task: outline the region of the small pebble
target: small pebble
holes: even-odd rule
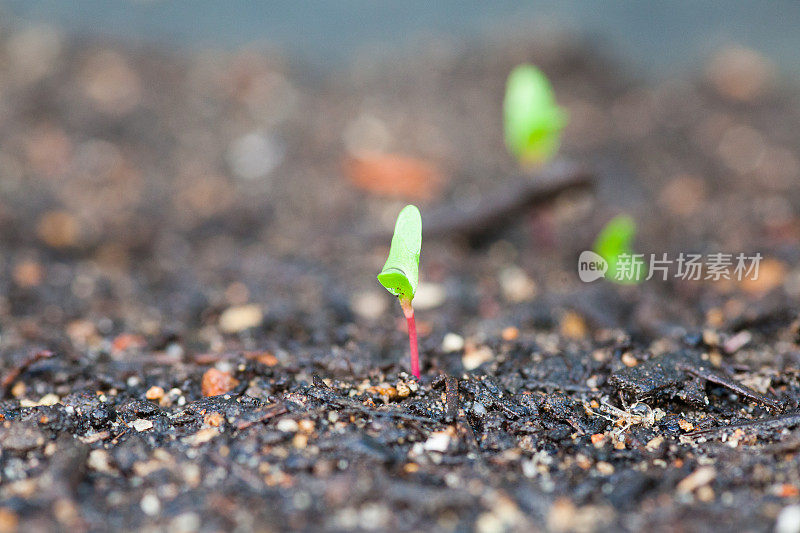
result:
[[[39,285],[43,278],[44,274],[42,266],[38,262],[30,260],[24,260],[14,266],[12,273],[12,278],[17,285],[23,288],[31,288]]]
[[[153,401],[157,401],[164,397],[165,392],[164,389],[158,386],[152,386],[147,390],[146,395],[146,399]]]
[[[388,309],[387,294],[374,291],[356,293],[351,300],[351,306],[356,315],[367,320],[372,320],[380,318]]]
[[[414,297],[413,305],[416,310],[427,310],[434,309],[442,305],[446,299],[446,291],[443,285],[439,284],[424,282],[420,282],[416,293]]]
[[[758,295],[767,293],[783,284],[787,274],[787,268],[784,262],[770,258],[761,259],[757,278],[745,278],[740,285],[742,289],[749,293]]]
[[[367,390],[368,392],[382,396],[386,400],[391,400],[397,398],[398,392],[396,388],[387,383],[383,382],[375,386],[369,387]]]
[[[520,268],[515,266],[506,268],[499,273],[499,281],[504,298],[511,303],[519,303],[528,301],[534,298],[537,292],[537,287],[534,281]]]
[[[225,419],[222,414],[216,411],[213,412],[209,413],[204,416],[203,423],[208,426],[215,427],[219,427]]]
[[[779,497],[786,498],[794,498],[800,495],[800,490],[797,486],[787,483],[783,483],[777,487],[775,492]]]
[[[433,432],[423,445],[423,449],[427,451],[434,451],[443,453],[446,452],[449,446],[451,438],[450,434],[446,431],[440,431],[436,432]]]
[[[706,486],[699,487],[696,492],[697,499],[702,502],[706,503],[710,502],[714,500],[715,494],[713,490],[709,485],[704,485]]]
[[[220,434],[219,429],[212,427],[208,427],[199,430],[198,432],[183,439],[184,442],[192,446],[198,446],[202,444],[207,443]]]
[[[467,349],[462,357],[462,363],[465,370],[470,371],[479,367],[483,364],[493,360],[494,355],[491,349],[487,346],[475,347],[471,347]]]
[[[613,466],[609,463],[604,461],[600,461],[595,465],[598,472],[603,475],[609,475],[613,474],[615,470]]]
[[[501,333],[501,338],[506,341],[511,341],[516,340],[519,336],[519,330],[515,327],[511,326],[503,329]]]
[[[255,180],[265,178],[283,162],[285,150],[283,144],[272,136],[257,131],[245,135],[233,141],[230,145],[227,152],[227,159],[235,175],[246,180]]]
[[[53,248],[66,248],[75,245],[78,240],[80,232],[79,222],[72,214],[66,211],[49,211],[44,214],[39,221],[36,228],[38,237],[47,245]]]
[[[225,333],[231,334],[240,332],[250,328],[258,326],[262,323],[263,317],[263,313],[259,305],[252,304],[237,306],[228,308],[220,315],[219,322],[220,329]]]
[[[776,533],[800,533],[800,505],[794,504],[783,508],[780,512],[776,521],[774,532]]]
[[[89,468],[99,472],[110,474],[115,473],[114,469],[111,465],[111,458],[108,451],[101,449],[90,450],[87,461],[87,465]]]
[[[195,513],[184,513],[175,517],[170,523],[169,530],[176,533],[191,533],[199,530],[202,524],[201,518]]]
[[[140,503],[140,507],[144,513],[150,516],[154,516],[160,513],[161,508],[161,504],[159,499],[153,494],[146,494],[142,499]]]
[[[13,511],[9,509],[4,507],[0,507],[0,533],[10,533],[14,532],[18,530],[18,526],[19,518]]]
[[[691,492],[703,486],[708,484],[716,478],[716,472],[714,468],[709,466],[699,467],[699,468],[679,482],[676,488],[677,492],[687,493]]]
[[[584,338],[587,334],[587,327],[583,318],[575,312],[566,312],[562,318],[560,326],[560,331],[565,337],[573,339],[579,339]]]
[[[723,50],[713,57],[707,69],[707,77],[716,91],[722,96],[731,100],[740,101],[753,101],[765,93],[770,87],[773,81],[775,68],[773,64],[763,56],[754,50],[738,46],[732,46]]]
[[[315,429],[315,424],[313,420],[307,419],[302,419],[298,421],[298,427],[299,431],[303,433],[308,435],[313,433]]]
[[[465,341],[461,336],[455,333],[448,333],[444,336],[441,347],[441,350],[446,353],[450,353],[460,351],[464,348]]]
[[[230,373],[219,370],[215,368],[211,368],[204,373],[201,386],[203,395],[207,397],[222,395],[230,391],[238,385],[239,381],[233,377]]]
[[[398,397],[403,398],[408,397],[411,393],[411,389],[408,384],[404,381],[397,381],[396,388]]]
[[[650,440],[646,445],[646,449],[649,451],[656,451],[661,445],[664,441],[664,437],[658,436]]]
[[[18,398],[24,395],[27,388],[23,381],[17,381],[11,389],[11,393],[14,397]]]
[[[276,427],[279,431],[289,433],[296,433],[299,429],[299,425],[297,421],[291,418],[284,418],[277,422]]]
[[[137,419],[133,421],[132,426],[136,431],[140,432],[148,430],[153,428],[153,424],[152,421],[144,419]]]

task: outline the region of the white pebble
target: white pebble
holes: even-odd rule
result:
[[[260,132],[253,132],[237,139],[231,143],[227,153],[227,158],[233,172],[240,177],[249,180],[261,179],[265,177],[281,164],[285,151],[282,145],[271,136],[267,136]]]
[[[293,433],[299,431],[299,425],[295,419],[289,418],[282,418],[276,425],[277,429],[282,432]]]
[[[444,452],[448,449],[451,438],[447,432],[443,431],[439,431],[431,434],[427,441],[423,445],[424,450],[429,451]]]
[[[470,371],[479,367],[483,364],[490,361],[494,358],[494,354],[490,348],[486,346],[482,346],[466,351],[462,357],[462,363],[465,370]]]
[[[446,291],[443,285],[434,283],[420,282],[414,296],[413,305],[415,309],[424,310],[434,309],[442,305],[446,299]]]
[[[535,282],[521,269],[517,267],[509,267],[500,272],[499,279],[503,294],[506,300],[513,303],[517,303],[529,301],[536,295],[537,289]]]
[[[154,516],[160,513],[161,507],[160,500],[153,494],[146,494],[142,499],[140,503],[140,507],[144,513],[150,516]]]
[[[382,316],[387,311],[387,299],[385,294],[374,291],[357,293],[352,299],[351,304],[353,311],[360,317],[366,319],[376,319]]]
[[[139,432],[145,431],[153,428],[153,424],[150,420],[142,419],[137,419],[132,422],[133,429]]]
[[[794,504],[783,508],[778,516],[775,527],[775,533],[800,533],[800,505]]]
[[[442,351],[446,353],[450,353],[460,351],[464,348],[464,339],[459,335],[455,333],[448,333],[444,336],[441,347]]]

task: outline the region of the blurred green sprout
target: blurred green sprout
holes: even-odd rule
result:
[[[551,84],[542,71],[530,64],[522,64],[513,69],[507,80],[503,111],[504,117],[505,143],[508,149],[523,166],[539,166],[549,161],[556,153],[560,145],[561,133],[567,122],[567,113],[557,105]]]
[[[607,280],[621,284],[636,284],[642,281],[647,273],[644,260],[642,254],[635,254],[632,247],[637,228],[634,219],[627,215],[618,215],[609,221],[598,234],[593,247],[593,251],[604,259],[608,264],[608,269],[605,276]]]
[[[420,212],[416,206],[406,205],[399,214],[396,223],[387,260],[377,279],[390,293],[398,297],[404,314],[407,320],[411,358],[411,369],[414,376],[419,379],[420,375],[416,327],[413,308],[411,304],[417,289],[418,283],[419,262],[421,249],[421,229],[422,225]]]

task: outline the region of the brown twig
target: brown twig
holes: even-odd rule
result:
[[[734,380],[711,371],[703,367],[684,364],[679,364],[678,369],[730,389],[735,392],[765,405],[775,410],[780,410],[784,407],[782,403],[739,383]]]
[[[0,382],[0,387],[2,390],[2,395],[4,398],[10,388],[22,373],[39,360],[50,358],[55,354],[48,350],[40,350],[27,357],[6,373],[6,374]]]
[[[744,429],[775,429],[800,425],[800,412],[794,412],[778,417],[773,417],[740,423],[732,424],[699,430],[684,434],[687,436],[696,436],[729,430]]]
[[[445,418],[447,422],[452,422],[458,417],[459,403],[458,380],[452,376],[446,376],[445,381],[446,413]]]
[[[423,225],[423,238],[455,237],[460,236],[472,239],[483,237],[514,221],[515,217],[525,212],[531,207],[549,202],[564,192],[591,188],[593,177],[588,170],[573,163],[561,161],[551,165],[536,176],[522,176],[509,180],[476,201],[449,204],[441,207],[424,216]],[[373,241],[381,242],[391,237],[391,232],[381,231],[371,235]]]
[[[566,191],[590,188],[592,181],[592,176],[587,170],[574,164],[563,162],[553,165],[535,177],[519,177],[480,198],[476,203],[448,205],[426,216],[423,226],[423,238],[460,235],[470,238],[481,237],[504,226],[531,207],[549,202]]]
[[[239,421],[236,426],[238,430],[246,429],[258,423],[264,422],[274,417],[288,412],[287,406],[283,403],[278,403],[268,407],[261,412],[257,418],[250,420]]]

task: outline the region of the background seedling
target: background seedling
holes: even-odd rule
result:
[[[634,255],[632,243],[636,233],[636,224],[633,218],[627,215],[618,215],[608,222],[601,231],[595,241],[593,251],[605,259],[608,264],[606,279],[621,284],[638,284],[646,274],[644,259]]]
[[[556,104],[553,90],[546,76],[535,65],[523,64],[514,68],[508,77],[504,102],[504,125],[506,146],[523,166],[538,166],[550,160],[559,149],[561,132],[567,121],[566,112]]]
[[[421,245],[421,216],[418,208],[412,205],[408,205],[399,213],[395,226],[388,258],[383,268],[377,277],[378,281],[391,293],[397,296],[407,321],[408,328],[412,373],[416,378],[420,377],[417,335],[412,301],[418,285],[418,274]]]

